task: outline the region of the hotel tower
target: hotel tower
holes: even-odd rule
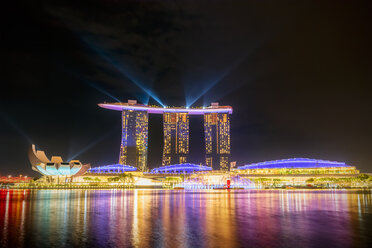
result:
[[[168,112],[164,112],[163,117],[163,123],[164,141],[163,154],[162,165],[182,164],[187,162],[187,157],[189,153],[189,116],[187,112],[183,113]]]
[[[213,170],[229,170],[230,144],[230,124],[229,113],[204,113],[204,132],[205,136],[206,164],[207,166],[212,167]],[[212,107],[218,107],[218,103],[212,103]]]
[[[119,160],[119,164],[128,165],[135,167],[141,171],[145,171],[147,168],[147,161],[148,139],[148,112],[145,110],[140,110],[122,109],[122,133],[120,151]],[[129,101],[128,103],[136,104],[136,101]]]

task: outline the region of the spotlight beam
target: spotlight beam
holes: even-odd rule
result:
[[[87,82],[90,86],[94,88],[100,92],[106,95],[114,100],[118,102],[121,102],[121,100],[120,100],[111,94],[99,87],[91,82]]]
[[[144,86],[135,79],[133,75],[123,69],[121,65],[115,59],[111,57],[104,51],[90,44],[86,39],[82,37],[83,42],[89,46],[89,48],[102,58],[111,65],[119,72],[125,77],[128,79],[143,91],[157,102],[162,106],[165,107],[165,106],[162,102],[151,90]]]
[[[255,76],[254,79],[252,76],[252,78],[244,82],[242,81],[235,83],[237,82],[235,82],[228,87],[229,88],[223,87],[223,89],[218,89],[217,87],[212,90],[208,91],[203,97],[203,104],[206,105],[214,101],[218,101],[225,96],[238,89],[248,82],[255,80]]]
[[[217,79],[213,81],[205,88],[195,97],[191,101],[187,101],[186,104],[187,107],[190,107],[198,100],[215,86],[220,82],[228,75],[237,67],[244,61],[247,56],[244,56],[238,60],[231,66],[224,71]]]
[[[112,132],[108,132],[110,133],[107,133],[94,141],[87,146],[86,146],[82,149],[76,153],[72,156],[69,157],[67,161],[70,161],[74,159],[80,155],[86,152],[102,141],[110,135],[112,134]]]
[[[64,70],[69,73],[75,77],[79,80],[87,84],[91,87],[97,90],[107,96],[111,98],[115,101],[117,102],[121,102],[121,100],[114,96],[95,84],[94,81],[94,80],[87,79],[78,74],[78,73],[71,70]]]
[[[224,79],[236,66],[235,66],[231,68],[226,70],[219,78],[213,81],[203,90],[193,99],[188,103],[187,102],[187,107],[191,107],[194,103],[204,95],[216,85]]]
[[[1,117],[14,129],[31,144],[35,144],[34,143],[26,132],[16,124],[17,123],[10,118],[10,117],[5,114],[2,114]]]

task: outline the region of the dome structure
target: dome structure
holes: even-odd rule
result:
[[[268,161],[240,166],[237,168],[238,170],[257,169],[287,169],[308,168],[324,168],[347,167],[353,167],[349,165],[348,165],[344,162],[340,162],[324,160],[304,158],[289,158],[291,159],[287,159]]]
[[[88,171],[88,173],[102,173],[106,174],[110,173],[124,173],[130,171],[135,171],[138,169],[136,168],[128,165],[116,164],[111,164],[113,165],[108,165],[91,168]]]
[[[203,171],[211,171],[212,169],[211,167],[200,165],[188,163],[183,163],[185,164],[177,164],[166,166],[156,168],[151,170],[151,173],[156,173],[156,174],[160,173],[172,174],[191,173]]]
[[[68,162],[64,162],[60,156],[54,156],[50,159],[46,156],[44,151],[37,150],[33,144],[29,152],[29,160],[32,165],[32,169],[46,176],[59,176],[76,177],[82,175],[90,168],[90,164],[83,164],[78,160],[72,160]]]

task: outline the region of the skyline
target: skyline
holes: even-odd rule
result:
[[[175,106],[202,107],[214,102],[234,107],[234,113],[230,116],[231,130],[231,159],[241,165],[264,161],[297,157],[304,157],[346,162],[355,165],[363,172],[372,172],[370,149],[372,137],[371,99],[368,90],[372,77],[370,72],[371,40],[369,11],[371,3],[342,1],[337,5],[326,2],[234,3],[227,9],[224,1],[218,1],[213,5],[191,1],[183,5],[155,1],[147,5],[139,1],[120,3],[96,1],[89,6],[68,1],[51,3],[25,1],[19,5],[7,1],[3,10],[6,21],[1,41],[5,65],[2,69],[5,83],[1,92],[0,124],[1,146],[0,175],[24,173],[35,177],[27,158],[28,147],[33,143],[52,154],[61,155],[65,160],[73,157],[96,166],[117,162],[120,140],[120,116],[114,111],[105,111],[98,107],[97,103],[136,99],[142,103]],[[162,120],[162,116],[150,116],[149,122],[149,162],[151,169],[161,164]],[[203,139],[197,136],[204,131],[201,119],[190,115],[190,152],[188,162],[203,162]],[[131,21],[124,23],[120,13]]]

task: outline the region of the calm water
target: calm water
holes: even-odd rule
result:
[[[366,247],[372,244],[372,192],[340,191],[290,191],[286,190],[264,191],[183,191],[161,190],[34,190],[0,190],[0,243],[2,247],[330,247]]]

